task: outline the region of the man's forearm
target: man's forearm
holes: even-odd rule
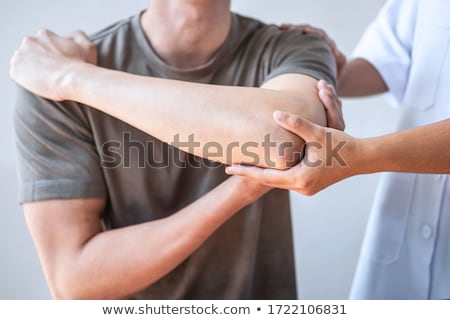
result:
[[[60,265],[58,275],[59,282],[53,284],[53,291],[57,298],[80,299],[118,299],[125,298],[144,289],[171,271],[189,256],[220,226],[235,213],[264,193],[267,189],[262,189],[245,195],[242,191],[243,180],[229,179],[200,199],[168,218],[100,233],[91,239],[73,256],[66,260],[64,266]]]
[[[362,147],[358,149],[364,157],[360,158],[358,173],[369,173],[386,171],[399,172],[432,173],[450,173],[450,120],[445,120],[440,122],[376,138],[363,139],[359,142]]]
[[[285,151],[290,164],[296,161],[289,152],[293,150],[301,150],[302,140],[280,128],[273,121],[273,111],[279,109],[294,112],[303,116],[314,122],[325,125],[325,114],[322,106],[317,97],[316,81],[312,79],[306,81],[304,85],[310,92],[309,97],[300,97],[292,92],[286,91],[257,88],[235,87],[208,85],[138,76],[116,71],[109,70],[82,63],[68,79],[68,98],[91,106],[122,120],[163,141],[171,144],[187,152],[216,161],[229,164],[242,162],[265,167],[285,168],[284,159],[279,157]]]

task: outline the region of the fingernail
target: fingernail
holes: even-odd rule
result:
[[[323,80],[320,80],[318,84],[320,88],[323,88],[326,84],[327,83]]]
[[[274,114],[274,118],[277,120],[281,120],[279,121],[283,120],[284,116],[285,116],[285,112],[279,111],[275,111]]]
[[[232,175],[238,172],[237,167],[235,166],[229,166],[228,168],[227,166],[225,170],[226,174],[231,175]]]

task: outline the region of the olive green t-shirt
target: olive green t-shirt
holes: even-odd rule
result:
[[[20,202],[28,202],[52,199],[91,198],[104,198],[108,201],[102,217],[106,229],[119,228],[164,218],[185,207],[227,179],[223,165],[195,157],[179,150],[117,119],[89,107],[73,102],[57,102],[45,100],[20,88],[15,114],[15,122],[20,184]],[[217,231],[196,251],[173,271],[137,295],[136,299],[296,299],[296,291],[293,246],[288,191],[273,190],[259,200],[237,213]],[[140,14],[121,21],[102,30],[91,37],[99,51],[99,66],[141,75],[221,85],[258,87],[271,78],[287,73],[298,73],[335,83],[335,62],[327,45],[319,38],[296,31],[286,32],[252,19],[233,14],[232,26],[228,37],[219,51],[206,65],[192,69],[178,69],[163,62],[153,50],[140,25]],[[143,251],[147,250],[144,243],[135,243]]]

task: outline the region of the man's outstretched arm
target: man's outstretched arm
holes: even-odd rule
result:
[[[81,37],[77,44],[48,32],[42,32],[38,38],[27,38],[12,60],[11,77],[28,90],[47,98],[55,100],[74,100],[93,107],[120,119],[168,143],[172,143],[178,133],[180,141],[187,141],[189,134],[194,134],[194,140],[200,144],[195,148],[191,149],[174,144],[185,151],[223,163],[249,163],[264,167],[285,168],[298,160],[298,155],[294,157],[293,150],[301,150],[303,140],[275,125],[272,120],[272,111],[279,109],[300,114],[308,120],[326,126],[326,119],[324,109],[317,95],[317,80],[305,75],[295,74],[286,74],[270,80],[261,88],[232,87],[208,85],[138,76],[102,68],[86,63],[85,48],[91,48],[88,40]],[[221,153],[211,156],[207,147],[208,142],[218,143],[223,149]],[[271,141],[262,146],[268,134]],[[267,145],[273,142],[269,155]]]
[[[220,226],[239,210],[254,201],[269,189],[240,177],[229,179],[201,198],[178,212],[164,219],[108,231],[102,231],[101,216],[105,203],[104,199],[87,199],[53,200],[25,203],[24,208],[26,220],[38,252],[46,278],[53,296],[60,299],[119,299],[126,298],[144,289],[171,271],[191,254]]]

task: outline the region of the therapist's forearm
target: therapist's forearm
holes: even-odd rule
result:
[[[325,125],[325,114],[318,98],[312,99],[312,95],[317,96],[315,82],[307,83],[311,88],[309,97],[304,99],[293,93],[282,91],[257,88],[217,86],[138,76],[118,71],[109,70],[83,63],[70,77],[67,94],[70,99],[89,105],[122,120],[139,129],[170,144],[178,138],[180,142],[187,142],[189,135],[194,134],[193,139],[197,145],[174,145],[187,152],[224,163],[248,163],[264,167],[285,168],[299,159],[288,152],[284,154],[289,162],[279,155],[280,145],[285,142],[292,144],[294,150],[301,149],[303,142],[300,138],[278,127],[273,121],[272,114],[274,110],[280,109],[298,113],[314,122]],[[212,147],[211,142],[223,149],[217,153],[217,147]],[[272,143],[272,148],[267,148],[268,143]]]
[[[362,139],[359,150],[363,156],[358,158],[360,161],[358,173],[370,173],[386,171],[397,172],[430,173],[442,173],[446,174],[450,173],[450,119],[429,125],[407,130],[392,134],[376,138]]]
[[[344,97],[355,97],[368,96],[383,93],[388,90],[386,84],[377,69],[369,62],[367,60],[358,58],[347,63],[341,72],[338,81],[338,95]]]

